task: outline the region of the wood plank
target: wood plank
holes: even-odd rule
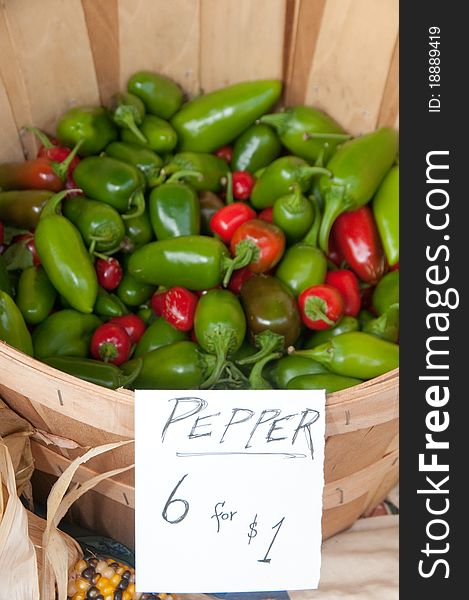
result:
[[[3,79],[0,75],[0,121],[2,125],[2,143],[0,146],[0,162],[13,162],[23,160],[24,156],[12,110],[7,92],[4,83]]]
[[[201,0],[201,45],[200,50],[201,86],[204,91],[208,91],[241,81],[271,78],[282,78],[283,64],[283,43],[286,9],[285,0],[212,0]]]
[[[150,2],[143,0],[118,0],[119,22],[119,44],[126,52],[121,52],[120,63],[120,80],[121,88],[125,88],[128,78],[135,72],[142,69],[155,71],[170,76],[182,86],[185,92],[193,95],[199,92],[199,0],[154,0]]]
[[[382,98],[381,103],[378,120],[378,124],[384,126],[398,127],[399,107],[399,41],[397,38],[394,50],[392,60]]]
[[[356,135],[374,129],[377,124],[381,103],[393,57],[398,31],[398,0],[362,0],[358,2],[351,0],[327,0],[321,25],[320,33],[310,72],[306,97],[306,102],[324,109],[341,123],[347,130]]]

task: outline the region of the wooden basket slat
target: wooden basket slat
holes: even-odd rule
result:
[[[6,90],[1,71],[0,72],[0,121],[2,125],[2,143],[0,146],[0,162],[10,162],[21,161],[24,157],[23,150],[17,133],[17,129],[8,95]],[[0,39],[3,35],[2,26],[2,19],[0,13]],[[1,43],[0,45],[0,53],[1,51]]]
[[[321,24],[320,32],[309,75],[306,102],[323,109],[334,117],[352,134],[359,134],[371,130],[376,126],[397,37],[398,29],[398,14],[394,0],[362,0],[358,2],[351,0],[327,0]]]
[[[151,70],[168,75],[176,80],[186,92],[192,95],[197,94],[200,89],[199,67],[200,49],[200,17],[199,0],[152,0],[151,2],[139,0],[118,0],[119,22],[119,47],[126,50],[120,52],[120,88],[125,89],[129,76],[140,69]]]
[[[378,125],[383,126],[388,126],[398,128],[399,110],[399,40],[397,37],[390,66],[385,86],[382,97],[378,120]]]

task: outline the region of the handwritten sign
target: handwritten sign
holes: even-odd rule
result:
[[[136,555],[137,589],[142,592],[159,590],[177,593],[232,592],[318,588],[320,563],[325,417],[325,397],[323,392],[270,390],[150,391],[136,391]]]

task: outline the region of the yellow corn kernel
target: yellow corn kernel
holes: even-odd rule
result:
[[[122,575],[126,569],[122,566],[120,567],[116,570],[116,572],[117,574]]]
[[[73,596],[72,600],[85,600],[85,596],[83,594],[79,593],[78,593]]]
[[[128,589],[124,591],[122,596],[122,600],[133,600],[133,595],[132,593],[128,591]]]
[[[132,595],[133,594],[135,594],[135,585],[134,583],[130,583],[125,591],[128,592]]]
[[[112,598],[116,589],[112,584],[109,584],[107,587],[101,590],[103,596],[105,596],[105,598],[110,595]]]
[[[80,578],[76,580],[76,584],[77,590],[86,592],[90,587],[91,585],[89,581],[85,579],[81,578]]]
[[[96,586],[100,591],[103,594],[104,589],[108,588],[110,583],[109,579],[108,579],[103,576],[102,576],[98,582],[97,581]]]
[[[110,580],[115,574],[115,573],[114,569],[108,566],[106,569],[104,569],[102,573],[103,577],[104,577]]]
[[[120,575],[116,573],[110,579],[110,580],[114,587],[117,587],[121,580],[121,576]]]
[[[75,571],[79,574],[81,574],[84,569],[88,566],[85,560],[81,559],[83,560],[78,561],[76,565],[75,566]]]

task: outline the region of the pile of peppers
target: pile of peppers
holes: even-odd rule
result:
[[[62,371],[107,388],[202,389],[324,389],[328,392],[340,391],[398,367],[399,314],[398,135],[387,127],[353,138],[330,116],[314,107],[296,106],[273,113],[283,91],[280,80],[242,82],[186,101],[179,85],[163,75],[141,70],[129,79],[126,91],[114,94],[108,106],[73,107],[59,119],[54,137],[30,126],[22,134],[38,138],[38,156],[20,163],[0,163],[0,340]]]

